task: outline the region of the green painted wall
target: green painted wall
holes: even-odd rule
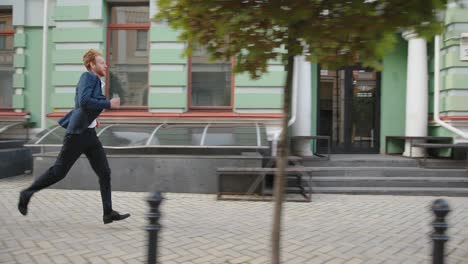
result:
[[[172,71],[159,71],[157,72],[155,71],[150,74],[150,78],[149,80],[150,86],[186,86],[187,82],[187,72],[185,71],[180,72]]]
[[[52,80],[52,84],[55,86],[74,86],[77,84],[82,73],[81,71],[68,71],[66,72],[60,72],[60,74],[54,74]]]
[[[25,108],[24,99],[24,95],[14,94],[13,96],[13,100],[12,105],[13,103],[14,108],[18,108],[23,109]]]
[[[24,74],[14,74],[13,77],[13,87],[16,88],[24,88],[26,83]]]
[[[249,87],[260,86],[265,86],[269,87],[276,86],[284,86],[285,81],[286,77],[286,71],[282,71],[284,72],[275,72],[267,73],[263,74],[260,78],[256,80],[252,80],[249,76],[248,73],[244,73],[238,74],[236,76],[235,83],[236,81],[236,86],[245,86]]]
[[[468,61],[461,61],[459,55],[459,47],[452,47],[448,52],[447,54],[442,54],[441,59],[441,69],[444,69],[458,67],[468,67]]]
[[[281,108],[283,95],[281,94],[259,93],[244,93],[240,94],[235,94],[235,109],[241,108],[254,109],[254,108],[269,109],[277,109]]]
[[[185,94],[175,93],[150,93],[149,96],[149,105],[157,105],[158,107],[165,108],[185,108],[187,103],[187,98]]]
[[[406,92],[407,62],[407,42],[398,35],[398,41],[394,49],[387,54],[383,60],[383,67],[381,85],[381,119],[380,152],[383,153],[385,146],[385,136],[396,135],[404,135],[405,131]],[[399,145],[390,144],[389,147],[389,152],[402,152],[403,144]]]
[[[55,7],[55,9],[53,13],[53,17],[55,21],[59,21],[80,20],[84,20],[88,19],[90,11],[90,7],[85,5],[83,6],[59,6]]]
[[[466,32],[465,30],[468,26],[468,8],[451,8],[447,10],[445,20],[445,31],[442,37],[441,46],[441,78],[440,87],[441,91],[468,91],[468,79],[464,71],[468,70],[468,61],[464,61],[460,60],[460,51],[459,42],[461,33]],[[464,116],[468,109],[468,96],[451,95],[449,96],[445,93],[441,93],[440,108],[441,113],[448,113],[452,115],[460,115]]]
[[[450,74],[452,75],[447,75],[441,76],[441,80],[443,84],[443,88],[445,88],[441,90],[460,89],[466,89],[466,84],[468,84],[468,75],[464,74]]]
[[[468,106],[468,96],[447,96],[441,98],[440,106],[441,106],[440,110],[443,111],[448,111],[452,112],[459,111],[463,112],[467,110]]]
[[[53,40],[57,43],[62,42],[103,42],[104,40],[102,32],[103,28],[55,28]]]
[[[52,58],[52,62],[55,64],[82,64],[83,62],[82,57],[84,53],[88,50],[84,45],[83,49],[73,50],[55,50],[51,53],[53,54]],[[105,52],[101,49],[98,49],[99,52]]]
[[[14,57],[14,61],[13,63],[14,67],[19,67],[23,68],[26,67],[26,59],[24,54],[15,54]]]
[[[153,42],[177,42],[178,40],[179,33],[176,31],[167,26],[163,26],[159,25],[158,26],[154,26],[150,28],[150,41]]]
[[[27,45],[25,49],[25,54],[27,62],[27,67],[24,72],[26,83],[24,91],[24,102],[26,110],[30,112],[31,122],[36,122],[36,127],[41,127],[41,87],[42,81],[41,77],[42,63],[42,28],[38,27],[30,27],[25,29]],[[51,84],[52,70],[47,70],[47,106],[46,111],[49,113],[53,111],[51,101],[51,96],[53,89]],[[49,48],[48,53],[48,69],[52,69],[51,55],[53,46],[52,39],[53,34],[51,29],[49,29],[48,44]]]
[[[14,38],[14,46],[17,47],[26,47],[26,36],[25,34],[15,33]]]
[[[55,92],[55,87],[75,87],[84,69],[82,66],[82,55],[90,48],[88,45],[74,46],[76,47],[65,49],[55,49],[56,44],[88,42],[93,44],[105,57],[107,53],[105,49],[107,24],[107,14],[106,1],[102,0],[98,3],[94,3],[93,8],[101,8],[102,12],[98,14],[90,11],[91,6],[85,3],[81,6],[68,6],[64,3],[65,6],[56,6],[53,12],[53,18],[57,21],[70,23],[72,24],[78,21],[88,22],[92,21],[98,23],[102,22],[101,27],[88,27],[85,25],[77,28],[61,27],[61,24],[54,28],[52,41],[54,42],[53,49],[51,49],[53,67],[51,82],[54,90],[51,95],[48,103],[54,110],[66,108],[72,108],[74,104],[73,100],[74,96],[74,92],[58,93]],[[75,67],[73,70],[63,70],[67,67]],[[62,67],[59,71],[54,70],[57,67]]]
[[[73,105],[75,94],[69,93],[52,93],[50,97],[51,98],[49,104],[55,107],[60,108],[69,108]]]
[[[148,105],[150,109],[167,108],[171,108],[175,110],[179,110],[186,111],[188,102],[187,83],[187,68],[188,58],[183,56],[183,51],[179,45],[184,43],[178,40],[179,33],[164,25],[154,25],[149,29],[150,39],[153,49],[150,49],[150,64],[156,66],[158,65],[163,67],[167,65],[181,65],[184,70],[180,71],[162,71],[150,70],[149,77],[149,83],[150,87],[161,89],[167,87],[183,87],[186,89],[180,89],[180,92],[164,93],[150,93],[149,98]],[[167,48],[161,49],[161,45],[166,45]]]
[[[161,64],[186,64],[188,59],[186,56],[183,56],[183,50],[175,49],[159,49],[155,50],[151,51],[150,59],[150,63],[156,64],[160,63]]]
[[[257,79],[251,79],[248,73],[235,74],[235,89],[234,106],[235,110],[246,109],[257,109],[280,110],[282,109],[283,99],[283,89],[286,78],[286,71],[278,71],[268,72],[262,75]],[[261,90],[261,92],[252,91],[248,92],[241,92],[244,87],[255,87]],[[271,91],[271,87],[280,88],[280,94],[277,88],[276,91]],[[276,63],[275,61],[271,61],[271,65]]]

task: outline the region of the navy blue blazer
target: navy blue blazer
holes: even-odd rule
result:
[[[62,118],[58,120],[58,124],[67,129],[67,134],[80,134],[85,131],[88,127],[99,115],[104,109],[109,109],[111,106],[110,101],[106,99],[101,90],[101,82],[98,76],[90,72],[84,72],[81,76],[76,88],[75,97],[75,107]]]

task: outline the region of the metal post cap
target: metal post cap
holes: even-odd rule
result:
[[[438,199],[434,201],[432,205],[432,210],[437,217],[444,217],[450,212],[450,208],[448,203],[446,200],[442,199]]]
[[[153,192],[148,198],[147,200],[151,207],[152,206],[157,206],[162,202],[163,198],[161,192],[157,191],[158,192]]]

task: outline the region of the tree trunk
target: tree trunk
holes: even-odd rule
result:
[[[277,147],[277,152],[276,163],[277,169],[275,174],[274,187],[274,215],[272,233],[272,264],[280,264],[280,255],[281,245],[280,241],[281,237],[281,228],[282,204],[284,199],[285,177],[285,169],[288,164],[289,147],[288,130],[288,126],[291,96],[291,91],[293,80],[294,60],[294,56],[288,54],[288,61],[286,66],[287,72],[287,76],[284,90],[283,103],[283,108],[282,131]]]

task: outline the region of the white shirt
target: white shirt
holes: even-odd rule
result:
[[[97,122],[95,118],[92,123],[87,127],[90,128],[95,128],[97,126]],[[105,84],[101,79],[101,89],[104,89]]]

